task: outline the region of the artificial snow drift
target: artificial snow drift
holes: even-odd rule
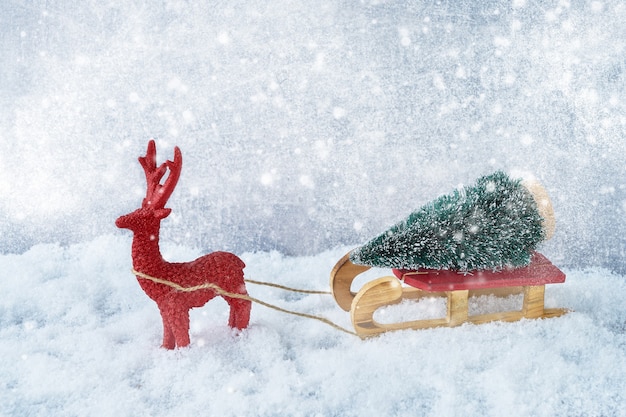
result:
[[[130,270],[130,237],[105,236],[74,246],[36,245],[22,255],[1,255],[2,293],[0,304],[0,416],[186,416],[455,416],[623,416],[626,397],[626,306],[622,300],[626,290],[625,279],[602,270],[566,270],[567,282],[546,289],[546,304],[568,307],[574,311],[560,318],[389,333],[364,341],[318,322],[291,316],[254,304],[249,328],[237,335],[227,326],[228,308],[222,300],[214,300],[201,309],[192,310],[191,346],[173,351],[160,350],[161,322],[156,305],[143,293]],[[328,274],[337,259],[351,248],[343,248],[310,257],[284,257],[276,253],[244,253],[246,277],[302,288],[328,289]],[[286,308],[327,317],[345,327],[350,327],[349,318],[328,295],[294,295],[280,290],[249,285],[250,295]],[[405,304],[380,314],[393,321],[395,315],[426,314],[438,306]],[[202,253],[190,248],[164,245],[163,252],[167,260],[188,260]],[[484,298],[475,308],[489,308],[500,301]]]

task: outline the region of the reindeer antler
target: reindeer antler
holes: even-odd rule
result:
[[[182,166],[182,155],[180,149],[176,146],[174,149],[174,161],[167,160],[157,168],[156,161],[156,145],[154,140],[150,140],[147,149],[146,156],[137,158],[144,170],[147,183],[147,192],[142,204],[143,207],[160,208],[164,208],[178,181]],[[169,174],[164,184],[159,183],[169,168]]]

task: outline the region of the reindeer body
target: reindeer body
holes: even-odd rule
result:
[[[164,260],[160,252],[159,241],[160,221],[171,213],[164,206],[177,181],[182,161],[178,148],[175,149],[175,161],[168,161],[156,170],[155,155],[156,151],[154,142],[150,141],[146,157],[139,159],[146,172],[148,191],[141,208],[116,220],[116,226],[133,230],[132,257],[134,270],[146,276],[154,277],[187,288],[195,287],[209,282],[230,293],[247,295],[243,272],[244,262],[235,255],[227,252],[215,252],[184,263],[171,263]],[[137,275],[141,287],[157,304],[162,317],[164,333],[162,347],[172,349],[189,345],[189,309],[196,307],[200,307],[216,296],[216,292],[211,289],[202,289],[191,291],[181,291],[171,286],[149,280]],[[230,308],[229,326],[239,329],[247,328],[252,303],[244,299],[223,296]],[[168,166],[171,172],[165,184],[161,186],[160,181]]]

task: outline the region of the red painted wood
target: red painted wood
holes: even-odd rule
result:
[[[502,270],[497,272],[487,271],[477,271],[461,272],[453,270],[437,270],[427,269],[411,270],[393,269],[393,273],[407,284],[426,291],[470,290],[502,287],[523,286],[532,286],[557,283],[563,283],[566,277],[564,273],[555,266],[542,254],[534,252],[531,259],[531,263],[526,267]]]

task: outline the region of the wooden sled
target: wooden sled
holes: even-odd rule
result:
[[[351,320],[357,334],[363,338],[394,330],[458,326],[464,323],[478,324],[493,321],[515,321],[525,318],[544,318],[557,317],[567,313],[568,309],[556,308],[544,308],[545,284],[564,283],[565,275],[544,256],[536,252],[532,256],[530,265],[526,267],[496,272],[482,271],[464,273],[456,271],[423,269],[415,271],[393,269],[394,276],[382,277],[367,283],[356,293],[351,291],[351,284],[357,276],[369,270],[370,266],[356,265],[349,260],[349,253],[341,258],[331,272],[330,283],[333,296],[340,307],[351,314]],[[447,298],[447,314],[444,318],[418,320],[391,324],[384,324],[376,322],[373,317],[376,310],[382,307],[395,304],[405,300],[417,300],[431,297]],[[522,310],[475,315],[468,315],[468,298],[486,295],[505,297],[516,294],[523,294]],[[403,286],[402,282],[410,286]]]

